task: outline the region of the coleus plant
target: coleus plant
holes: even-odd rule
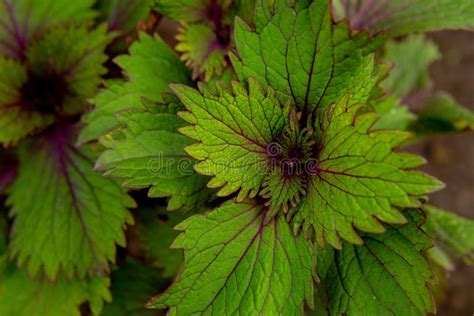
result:
[[[474,7],[467,1],[380,0],[350,1],[223,0],[99,1],[54,1],[0,0],[0,140],[5,147],[0,156],[0,191],[5,193],[11,221],[0,220],[0,315],[155,315],[154,309],[165,309],[172,315],[209,314],[288,315],[308,313],[319,315],[423,315],[435,311],[431,291],[436,285],[436,267],[450,268],[457,256],[472,264],[474,247],[474,223],[427,204],[428,194],[442,188],[443,183],[415,169],[426,163],[423,158],[399,150],[404,143],[437,133],[473,130],[474,115],[446,94],[432,90],[426,67],[441,57],[436,45],[419,32],[450,28],[474,29]],[[174,50],[153,31],[134,36],[133,27],[155,21],[158,15],[179,22]],[[107,59],[120,53],[135,38],[127,53],[114,59],[124,74],[118,77]],[[415,113],[407,106],[421,104],[421,110]],[[96,108],[86,114],[90,100]],[[168,279],[177,278],[165,291]],[[103,89],[96,93],[104,77]]]

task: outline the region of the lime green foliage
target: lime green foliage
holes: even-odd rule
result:
[[[425,106],[418,113],[418,120],[411,128],[417,133],[421,135],[452,132],[463,131],[474,131],[474,113],[467,108],[460,105],[450,96],[444,93],[441,93],[436,96],[427,100]]]
[[[206,175],[214,176],[207,186],[214,188],[222,187],[217,194],[224,197],[239,190],[238,200],[256,196],[263,182],[267,165],[267,152],[269,144],[279,135],[285,125],[288,109],[283,109],[279,104],[272,90],[264,91],[256,81],[249,80],[249,91],[237,83],[233,84],[232,93],[220,89],[216,95],[202,85],[200,91],[180,85],[172,87],[189,112],[180,112],[181,117],[192,125],[181,129],[182,133],[199,142],[187,147],[186,151],[193,157],[200,161],[194,168],[199,172]]]
[[[263,196],[270,196],[279,204],[284,204],[276,197],[283,195],[285,201],[296,201],[295,192],[307,191],[299,207],[292,209],[290,213],[294,214],[296,227],[301,226],[308,236],[313,230],[317,241],[322,244],[326,241],[336,247],[341,247],[338,235],[353,243],[362,242],[353,227],[369,232],[383,232],[384,228],[376,219],[393,224],[406,221],[395,207],[418,207],[420,203],[417,198],[442,187],[440,182],[419,172],[410,170],[424,164],[424,160],[417,156],[391,151],[408,139],[409,133],[394,131],[370,131],[378,116],[373,113],[356,116],[362,106],[351,104],[352,100],[344,98],[326,111],[320,111],[320,118],[315,125],[314,139],[321,150],[314,156],[314,163],[302,178],[308,177],[306,187],[301,187],[302,181],[293,180],[283,188],[271,180],[279,168],[270,165],[273,145],[286,144],[278,137],[288,123],[288,110],[281,107],[272,90],[264,91],[255,80],[249,80],[249,91],[238,84],[233,84],[233,93],[222,90],[215,94],[202,88],[200,92],[183,86],[175,86],[174,90],[189,111],[180,115],[192,125],[180,130],[199,142],[186,148],[191,157],[201,160],[195,167],[197,171],[215,177],[208,183],[210,187],[222,187],[217,195],[226,196],[239,190],[238,200],[257,196],[267,173],[271,178],[266,183],[267,187],[263,192]],[[306,156],[311,146],[296,146],[304,154],[298,158],[300,162],[308,161]]]
[[[177,129],[186,125],[175,113],[180,108],[180,104],[148,104],[146,109],[136,109],[122,112],[117,115],[117,120],[125,127],[103,139],[103,143],[108,149],[101,155],[96,164],[96,169],[104,171],[106,175],[111,176],[118,179],[124,187],[136,189],[151,187],[148,194],[151,197],[171,197],[168,204],[168,209],[172,210],[182,207],[192,209],[206,202],[213,192],[204,188],[209,178],[197,174],[193,169],[194,161],[186,155],[184,148],[192,143],[190,139],[178,133]]]
[[[373,128],[376,129],[396,129],[405,130],[409,128],[416,119],[416,115],[409,110],[407,106],[402,105],[399,99],[394,96],[387,96],[379,100],[374,101],[371,105],[373,111],[374,111],[381,117],[375,124]]]
[[[106,89],[99,93],[93,101],[96,109],[84,116],[84,120],[88,125],[82,131],[78,142],[84,143],[95,140],[118,127],[119,123],[115,117],[115,113],[126,109],[143,108],[142,98],[161,102],[163,93],[169,91],[168,87],[169,83],[190,83],[190,77],[186,68],[180,61],[177,55],[158,36],[152,37],[142,33],[139,41],[134,43],[130,48],[129,55],[118,56],[114,61],[123,69],[124,75],[128,78],[128,82],[116,81],[109,81]]]
[[[6,255],[0,258],[0,315],[5,316],[30,316],[34,315],[63,316],[81,316],[79,306],[84,303],[88,302],[93,316],[100,315],[103,305],[103,300],[110,301],[112,298],[108,289],[110,282],[108,278],[103,276],[95,276],[89,279],[80,281],[76,279],[69,280],[61,275],[55,282],[51,282],[44,277],[33,280],[29,278],[26,271],[17,268],[14,263],[7,262]]]
[[[175,49],[179,52],[182,53],[181,58],[192,71],[194,79],[198,78],[200,74],[204,74],[204,80],[209,81],[213,75],[221,75],[223,70],[227,64],[225,58],[227,54],[226,48],[219,44],[218,38],[213,29],[210,25],[203,23],[195,23],[193,24],[183,23],[179,30],[180,32],[176,38],[179,42]]]
[[[106,71],[102,64],[107,58],[103,52],[111,37],[107,35],[104,25],[91,32],[86,26],[76,27],[56,28],[48,32],[40,39],[31,44],[26,51],[26,58],[24,62],[5,59],[0,56],[0,142],[6,144],[13,143],[40,128],[43,128],[55,121],[56,116],[64,116],[76,114],[84,110],[87,104],[86,99],[94,95],[103,75]],[[30,85],[38,86],[41,82],[45,86],[41,89],[52,89],[49,93],[45,91],[31,91]]]
[[[389,223],[404,223],[405,219],[396,207],[417,207],[421,205],[417,198],[443,187],[440,182],[420,172],[411,170],[424,164],[424,159],[414,155],[391,151],[403,143],[410,134],[399,131],[371,131],[371,127],[378,118],[374,112],[356,116],[362,106],[350,104],[348,98],[343,98],[333,107],[328,109],[321,119],[320,126],[316,128],[321,150],[318,157],[318,175],[311,177],[305,198],[296,212],[296,223],[302,222],[303,230],[308,233],[312,226],[317,241],[321,244],[326,240],[337,249],[341,246],[338,236],[358,245],[362,242],[354,228],[368,232],[381,233],[385,230],[378,220]]]
[[[156,315],[156,311],[147,311],[145,308],[145,303],[154,293],[159,288],[163,288],[164,286],[160,270],[152,267],[148,267],[130,258],[126,258],[125,262],[121,263],[119,268],[111,272],[111,292],[113,301],[105,305],[101,316],[149,316]]]
[[[447,255],[452,258],[462,258],[467,264],[474,264],[474,221],[458,216],[454,214],[432,206],[427,206],[423,208],[427,213],[428,220],[424,226],[424,228],[440,246],[443,249],[447,251]]]
[[[386,91],[398,97],[402,97],[406,96],[410,93],[430,86],[431,82],[429,77],[428,68],[430,64],[439,59],[441,56],[437,46],[423,35],[418,34],[409,36],[400,42],[392,41],[388,41],[385,47],[382,60],[393,65],[393,69],[387,79],[383,81],[382,86]]]
[[[11,214],[15,219],[10,246],[11,255],[18,259],[19,265],[26,265],[30,274],[37,274],[42,268],[50,279],[55,279],[60,271],[71,277],[75,274],[82,278],[87,272],[107,271],[109,261],[115,261],[115,244],[125,245],[124,229],[126,223],[132,223],[132,218],[125,207],[134,207],[134,201],[114,182],[92,171],[94,155],[86,149],[79,149],[71,145],[63,138],[66,131],[60,130],[35,143],[29,141],[20,147],[20,164],[18,177],[12,186],[8,202],[11,207]]]
[[[163,269],[161,276],[165,278],[171,278],[176,276],[181,267],[183,260],[182,252],[176,249],[169,249],[172,243],[179,233],[173,228],[188,217],[181,211],[167,212],[163,207],[158,209],[138,209],[138,234],[142,242],[142,247],[148,256],[152,258],[154,265]]]
[[[305,109],[309,112],[316,107],[324,108],[346,94],[351,92],[353,101],[365,102],[376,82],[375,70],[372,53],[382,44],[382,37],[372,41],[365,32],[351,36],[347,26],[343,24],[333,26],[327,0],[316,1],[309,5],[299,1],[295,9],[285,0],[276,0],[271,8],[265,0],[259,0],[256,5],[255,22],[256,31],[252,31],[243,21],[236,19],[235,38],[238,56],[231,55],[231,59],[239,79],[243,81],[250,77],[255,78],[261,83],[272,87],[282,101],[292,100],[300,110]]]
[[[67,0],[43,0],[39,1],[23,0],[2,0],[0,3],[0,55],[23,59],[25,57],[26,49],[29,45],[31,41],[39,36],[49,27],[58,23],[83,21],[93,16],[93,12],[91,8],[94,2],[93,0],[77,0],[73,1]]]
[[[268,222],[264,221],[264,212],[261,207],[248,203],[238,203],[230,202],[204,215],[194,215],[176,227],[182,232],[173,244],[174,248],[184,248],[185,265],[176,282],[164,293],[152,300],[149,306],[156,308],[170,308],[171,315],[189,315],[195,313],[226,315],[238,313],[245,315],[293,315],[301,313],[305,301],[312,306],[312,275],[314,260],[311,247],[301,236],[294,236],[284,218],[278,217]]]
[[[434,280],[424,253],[431,245],[430,239],[417,225],[419,215],[411,211],[404,214],[409,220],[408,225],[386,226],[387,231],[380,235],[367,234],[363,235],[364,244],[359,246],[344,243],[341,251],[328,249],[318,254],[318,274],[320,281],[317,294],[327,299],[328,315],[417,315],[421,316],[434,312],[433,300],[428,287]]]
[[[392,36],[397,36],[404,35],[415,32],[424,32],[445,29],[459,29],[474,30],[474,7],[471,0],[391,0],[387,1],[383,0],[332,0],[336,19],[347,17],[355,29],[369,29],[375,32],[385,31]],[[344,11],[344,2],[348,3],[347,8],[350,10]]]

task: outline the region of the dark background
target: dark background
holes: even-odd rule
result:
[[[425,156],[429,162],[425,170],[447,184],[446,188],[432,196],[431,203],[442,208],[447,209],[474,220],[474,133],[463,133],[441,136],[437,136],[409,148]],[[474,111],[474,32],[455,31],[432,33],[429,36],[439,47],[443,57],[440,61],[434,63],[430,69],[435,89],[449,92],[458,102]],[[457,261],[456,270],[446,274],[448,284],[445,290],[445,297],[438,302],[438,315],[447,316],[469,316],[474,315],[474,267],[469,267]]]

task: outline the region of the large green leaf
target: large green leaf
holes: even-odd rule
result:
[[[447,250],[454,258],[459,257],[469,264],[474,264],[474,221],[468,219],[432,206],[425,206],[424,209],[427,213],[428,220],[424,226],[424,228],[439,244],[439,246]]]
[[[17,179],[12,186],[8,202],[11,207],[11,215],[15,218],[10,245],[11,256],[17,258],[21,266],[26,264],[30,274],[36,274],[42,268],[50,279],[54,279],[60,271],[71,277],[75,274],[82,278],[87,272],[104,271],[108,270],[108,261],[115,261],[116,244],[125,245],[124,230],[126,223],[131,223],[132,219],[126,207],[134,207],[134,201],[112,180],[103,178],[100,174],[93,171],[94,154],[86,148],[80,149],[70,144],[72,138],[70,128],[59,128],[34,141],[24,143],[20,149],[20,165]]]
[[[184,206],[187,210],[196,208],[207,201],[213,192],[205,187],[209,179],[196,173],[193,169],[195,161],[186,155],[184,148],[192,143],[190,139],[178,133],[177,129],[184,126],[185,122],[176,115],[176,111],[180,108],[181,104],[171,103],[169,105],[161,104],[148,104],[146,109],[138,109],[121,112],[117,119],[125,126],[119,132],[104,138],[104,144],[108,149],[101,155],[96,164],[96,169],[104,171],[106,175],[116,177],[125,187],[136,189],[151,187],[148,193],[150,197],[171,197],[168,206],[170,210],[176,209]]]
[[[173,83],[191,83],[189,73],[178,57],[159,36],[151,37],[142,32],[139,41],[130,46],[130,54],[117,57],[115,61],[123,70],[124,74],[129,80],[124,83],[117,81],[109,82],[108,87],[97,95],[93,101],[97,108],[83,118],[88,124],[81,133],[79,141],[83,143],[95,140],[118,127],[119,123],[115,118],[114,114],[126,109],[143,108],[142,97],[156,101],[161,101],[163,93],[169,91],[168,84]]]
[[[392,36],[399,36],[414,32],[442,30],[443,29],[465,29],[470,30],[474,29],[474,7],[471,0],[362,0],[332,0],[336,19],[347,17],[351,23],[352,27],[359,30],[364,29],[369,29],[376,32],[386,31]]]
[[[184,86],[172,86],[175,92],[186,107],[188,111],[179,113],[183,118],[192,125],[180,129],[184,134],[199,142],[187,147],[186,151],[193,157],[201,161],[195,167],[198,172],[207,175],[214,176],[207,186],[214,188],[222,187],[217,195],[226,196],[239,190],[238,200],[243,200],[246,196],[255,197],[263,183],[267,166],[268,148],[273,140],[279,135],[286,123],[289,108],[284,109],[279,104],[274,91],[270,89],[266,91],[252,78],[249,82],[249,91],[240,84],[234,82],[231,93],[220,88],[215,94],[201,85],[200,91]]]
[[[386,226],[387,231],[383,234],[366,234],[362,236],[364,243],[360,246],[344,243],[341,250],[327,249],[318,254],[318,274],[320,278],[320,284],[318,288],[318,295],[325,298],[329,315],[417,315],[421,316],[434,312],[433,300],[428,287],[434,280],[424,253],[431,245],[431,240],[418,226],[416,219],[419,215],[415,213],[404,213],[409,220],[408,225]]]
[[[184,249],[185,265],[176,282],[164,293],[153,299],[148,306],[156,308],[169,308],[172,315],[189,315],[193,314],[224,315],[238,314],[249,315],[296,315],[301,313],[305,301],[312,306],[313,281],[312,276],[314,261],[311,244],[300,236],[294,237],[285,219],[280,216],[268,222],[264,221],[265,215],[261,207],[250,203],[237,203],[231,202],[205,215],[194,215],[176,227],[183,232],[175,241],[173,247]]]
[[[241,82],[250,77],[257,79],[261,83],[273,87],[281,101],[292,100],[299,109],[311,110],[318,106],[324,108],[349,92],[353,94],[353,100],[365,102],[375,83],[373,52],[381,45],[381,37],[373,42],[365,32],[352,36],[346,24],[333,25],[329,8],[328,0],[315,1],[310,4],[306,1],[296,2],[295,7],[285,0],[268,1],[260,0],[256,3],[255,24],[255,32],[241,20],[237,19],[235,27],[235,38],[238,55],[230,57]]]
[[[95,0],[77,0],[73,1],[63,0],[0,0],[0,54],[19,59],[24,59],[26,56],[26,49],[32,40],[36,39],[40,35],[50,26],[62,22],[81,21],[93,15],[92,6]]]
[[[299,208],[295,210],[295,225],[301,225],[307,235],[313,231],[318,242],[322,244],[326,241],[337,248],[341,246],[338,236],[353,243],[363,243],[354,228],[367,232],[380,233],[385,230],[378,220],[389,223],[402,223],[406,220],[396,207],[417,207],[421,205],[417,198],[438,189],[443,186],[440,182],[420,172],[411,170],[424,164],[424,159],[414,155],[392,151],[408,139],[409,133],[389,130],[374,131],[370,129],[377,120],[377,115],[371,112],[358,116],[361,105],[351,105],[349,98],[343,98],[334,106],[326,110],[316,128],[316,135],[319,135],[319,149],[317,171],[310,179],[306,194]]]
[[[104,301],[110,301],[111,297],[108,289],[110,282],[109,277],[99,276],[95,276],[82,280],[73,279],[69,280],[63,276],[60,277],[54,282],[49,281],[45,276],[34,280],[29,278],[28,273],[21,269],[17,268],[15,264],[7,262],[6,255],[0,258],[0,315],[5,316],[34,316],[38,315],[59,316],[81,316],[80,306],[85,303],[89,304],[92,315],[96,316],[100,315],[103,307]]]

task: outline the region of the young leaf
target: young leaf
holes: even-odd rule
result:
[[[352,93],[354,101],[365,102],[375,84],[373,53],[383,41],[380,37],[373,41],[364,32],[353,36],[345,24],[333,25],[327,0],[315,1],[308,5],[304,2],[297,2],[294,7],[287,0],[277,0],[270,6],[266,0],[259,0],[256,5],[255,24],[255,32],[242,21],[237,18],[235,28],[235,39],[239,58],[231,54],[231,60],[238,76],[242,82],[251,77],[257,79],[260,83],[273,87],[282,102],[292,100],[300,110],[312,111],[316,107],[324,108],[348,93]]]
[[[157,288],[163,288],[165,284],[161,277],[161,271],[156,268],[146,266],[128,257],[118,268],[111,273],[111,284],[112,302],[105,305],[101,316],[151,316],[156,315],[155,311],[147,311],[144,304],[149,298],[155,292]]]
[[[192,143],[190,139],[178,133],[177,129],[184,126],[185,122],[176,115],[178,104],[149,104],[147,109],[138,109],[121,112],[117,117],[124,126],[114,139],[113,134],[106,137],[103,143],[109,149],[101,155],[96,164],[96,169],[105,171],[105,175],[112,176],[120,180],[124,187],[136,189],[151,187],[148,194],[151,197],[171,197],[167,208],[171,210],[183,207],[189,210],[197,207],[208,200],[213,191],[206,189],[205,186],[209,179],[196,173],[193,169],[194,161],[186,155],[184,148]]]
[[[318,289],[328,301],[327,305],[328,315],[424,315],[434,312],[433,300],[428,287],[434,280],[424,253],[431,245],[431,240],[418,225],[416,221],[417,215],[405,212],[405,216],[409,219],[406,225],[385,226],[387,231],[383,234],[366,234],[362,236],[364,243],[360,246],[344,243],[341,250],[327,249],[318,255],[318,260],[330,262],[323,267],[318,267],[318,275],[320,279],[320,285]]]
[[[81,278],[88,272],[108,270],[108,261],[115,261],[116,244],[125,245],[124,227],[133,221],[126,207],[134,207],[134,201],[114,182],[93,171],[93,156],[91,151],[74,147],[71,143],[73,129],[69,126],[55,129],[34,142],[25,142],[20,148],[20,165],[17,178],[12,187],[8,202],[11,207],[11,215],[15,217],[10,248],[12,257],[17,257],[20,265],[26,264],[30,274],[36,274],[42,268],[50,279],[55,279],[60,270],[70,277],[76,274]]]
[[[162,39],[157,36],[153,37],[141,32],[139,41],[130,46],[130,55],[119,56],[114,60],[123,70],[125,75],[129,80],[125,83],[118,81],[109,82],[107,88],[98,94],[93,101],[97,108],[86,115],[83,119],[87,124],[80,135],[79,142],[84,143],[95,140],[118,127],[120,123],[115,119],[114,114],[126,109],[137,108],[143,108],[142,98],[161,102],[163,93],[169,91],[168,84],[173,83],[189,84],[191,80],[187,70],[178,57],[166,44]]]
[[[105,300],[109,302],[111,298],[108,288],[111,282],[107,277],[97,276],[82,280],[73,279],[69,280],[65,277],[61,276],[54,282],[50,282],[47,278],[43,277],[35,280],[30,279],[26,271],[17,268],[14,263],[8,263],[5,256],[0,257],[0,315],[5,316],[26,316],[37,315],[60,316],[81,316],[80,305],[88,302],[93,316],[100,315]]]
[[[319,149],[317,171],[310,177],[306,195],[299,209],[295,210],[295,224],[302,227],[308,235],[312,227],[317,241],[321,244],[327,241],[336,248],[341,247],[338,236],[358,245],[362,242],[354,228],[367,232],[382,233],[384,228],[379,221],[390,223],[402,223],[406,220],[396,207],[419,207],[420,203],[417,198],[441,188],[442,183],[420,172],[411,170],[424,164],[424,160],[417,156],[392,151],[408,138],[409,134],[401,131],[371,131],[372,126],[377,119],[376,113],[357,114],[362,105],[353,105],[348,98],[343,98],[334,106],[327,109],[316,129],[316,135],[319,135]]]
[[[138,235],[142,242],[142,246],[148,256],[154,260],[154,265],[163,269],[162,277],[169,278],[176,276],[182,265],[183,259],[181,251],[174,249],[170,249],[170,246],[179,233],[173,228],[188,217],[179,211],[169,212],[163,208],[158,210],[152,209],[140,209],[137,211],[138,221]]]
[[[23,0],[0,0],[0,55],[6,56],[18,59],[24,59],[27,48],[31,41],[41,35],[49,26],[63,22],[82,21],[92,16],[93,12],[91,8],[94,2],[93,0],[77,0],[73,1],[65,0],[43,0],[39,1]]]
[[[424,226],[424,228],[435,240],[440,242],[440,246],[448,249],[449,253],[461,258],[468,264],[474,264],[474,221],[464,218],[432,206],[425,206],[424,209],[427,213],[428,220]]]
[[[294,315],[302,312],[304,301],[312,305],[314,259],[311,245],[301,236],[294,236],[284,218],[280,216],[268,222],[264,221],[265,211],[259,206],[248,203],[237,203],[231,202],[204,215],[194,215],[176,227],[183,231],[175,241],[173,247],[184,249],[185,265],[176,282],[164,293],[156,297],[149,303],[149,307],[158,308],[169,308],[172,315],[210,314],[223,315],[239,313],[246,315],[260,314],[265,315]]]
[[[175,49],[182,54],[181,58],[192,71],[194,80],[202,74],[204,75],[204,81],[209,81],[213,75],[220,76],[227,63],[226,59],[227,53],[227,46],[219,43],[219,40],[212,26],[206,23],[195,23],[191,24],[183,23],[179,29],[180,33],[175,37],[179,42]]]
[[[405,97],[410,93],[423,88],[429,87],[431,83],[428,72],[429,65],[442,57],[437,47],[433,42],[428,40],[424,35],[416,34],[418,35],[411,35],[400,42],[391,41],[387,42],[384,53],[382,57],[383,61],[393,64],[394,67],[389,76],[382,83],[382,87],[388,92],[398,97]]]
[[[26,61],[22,63],[0,57],[0,142],[6,144],[15,142],[38,129],[48,126],[58,117],[62,118],[76,114],[84,110],[87,104],[86,100],[94,94],[101,81],[101,77],[106,71],[102,65],[106,58],[103,52],[111,37],[107,34],[104,25],[90,32],[86,26],[72,27],[55,28],[45,33],[43,37],[31,44],[26,51]]]
[[[418,120],[412,125],[411,129],[421,135],[452,132],[463,131],[474,131],[474,113],[468,109],[458,104],[452,97],[444,93],[442,93],[426,101],[426,105],[418,113]]]
[[[332,0],[336,19],[339,19],[345,16],[350,22],[352,27],[357,30],[369,29],[375,32],[380,32],[385,31],[392,36],[398,36],[416,32],[425,32],[446,29],[463,29],[470,30],[474,29],[474,7],[471,0],[362,0]]]
[[[180,113],[182,117],[192,125],[181,129],[182,133],[200,142],[187,147],[186,151],[193,157],[201,161],[194,168],[199,172],[206,175],[214,176],[207,186],[214,188],[222,187],[218,193],[219,196],[226,196],[239,190],[238,200],[242,200],[247,196],[256,197],[265,177],[269,144],[279,135],[286,123],[289,108],[283,109],[276,98],[274,90],[269,89],[265,92],[256,80],[249,80],[249,90],[237,83],[233,84],[231,93],[220,88],[216,95],[202,86],[200,91],[184,86],[172,86],[175,92],[189,111]]]

